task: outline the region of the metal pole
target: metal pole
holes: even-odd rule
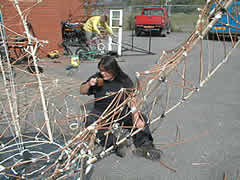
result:
[[[150,29],[150,31],[149,44],[149,52],[147,53],[151,54],[151,36],[152,34]]]
[[[131,24],[132,34],[132,50],[133,52],[133,47],[134,37],[133,28]]]

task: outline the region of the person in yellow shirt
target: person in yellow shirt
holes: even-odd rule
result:
[[[101,36],[99,37],[103,36],[98,28],[100,26],[104,28],[108,34],[113,35],[113,33],[112,29],[108,26],[107,21],[107,16],[103,15],[105,16],[94,16],[88,19],[86,23],[84,24],[83,28],[85,32],[86,40],[87,41],[91,40],[91,39],[97,35]]]

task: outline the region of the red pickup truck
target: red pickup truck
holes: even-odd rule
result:
[[[142,9],[141,15],[136,15],[135,18],[135,32],[136,36],[140,36],[142,32],[146,32],[147,33],[151,31],[152,32],[159,32],[161,36],[166,36],[166,33],[170,33],[171,29],[170,24],[170,19],[167,13],[166,8],[160,7],[146,7]]]

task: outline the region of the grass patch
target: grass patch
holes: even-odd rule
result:
[[[176,14],[172,14],[170,18],[171,19],[171,23],[172,31],[175,32],[189,32],[193,31],[196,24],[198,18],[198,14],[192,14],[178,13],[174,13]]]

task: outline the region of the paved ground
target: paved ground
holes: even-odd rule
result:
[[[240,98],[239,94],[240,90],[239,80],[240,76],[240,60],[239,62],[240,53],[237,48],[233,53],[229,60],[212,78],[205,86],[188,101],[167,115],[167,116],[159,131],[154,134],[156,143],[159,143],[158,147],[162,149],[164,153],[163,161],[177,172],[173,172],[158,162],[154,162],[133,156],[130,151],[125,158],[120,158],[114,155],[112,155],[96,163],[91,179],[95,180],[140,180],[138,179],[152,180],[223,180],[224,173],[230,173],[232,178],[237,176],[237,169],[240,169],[240,145],[239,141],[240,135],[240,113],[239,108],[240,102]],[[151,67],[158,59],[162,50],[166,50],[177,47],[187,38],[189,34],[183,33],[172,33],[167,37],[153,37],[151,50],[156,55],[150,55],[142,53],[130,52],[124,52],[123,56],[119,58],[121,67],[134,78],[136,71],[143,71]],[[88,76],[97,70],[97,63],[81,63],[79,70],[73,77],[84,81]],[[53,63],[44,67],[49,71],[60,76],[66,76],[64,68],[70,58],[64,60],[59,64]],[[135,45],[148,50],[149,37],[139,37],[134,40]],[[181,134],[180,143],[176,144],[176,127],[179,127]],[[124,37],[125,42],[131,43],[131,36],[128,32]],[[193,56],[194,57],[200,54],[198,50]],[[166,143],[172,145],[164,146]]]

